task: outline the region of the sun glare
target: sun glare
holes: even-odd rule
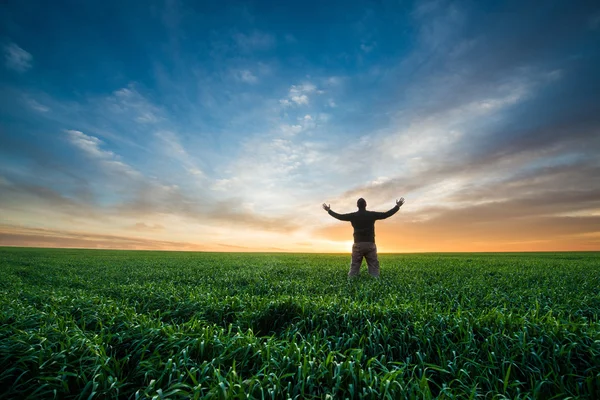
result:
[[[349,240],[350,241],[344,241],[343,250],[345,252],[350,252],[352,251],[353,241]]]

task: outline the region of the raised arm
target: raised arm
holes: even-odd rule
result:
[[[344,221],[350,221],[351,219],[351,215],[353,214],[338,214],[331,210],[330,205],[328,205],[324,203],[323,205],[323,209],[327,211],[331,216],[339,220]]]
[[[405,202],[404,198],[400,198],[400,200],[396,200],[396,206],[386,212],[377,212],[376,215],[376,219],[380,220],[381,219],[385,219],[393,215],[397,212],[398,212],[400,208],[404,203]]]

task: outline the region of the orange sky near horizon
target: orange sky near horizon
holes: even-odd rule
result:
[[[596,227],[593,222],[582,223],[577,217],[519,217],[507,218],[500,216],[495,220],[478,220],[473,210],[445,214],[422,220],[407,211],[411,205],[405,205],[400,212],[386,220],[376,221],[376,242],[380,253],[462,252],[596,251],[600,250],[600,232],[595,232]],[[239,252],[270,252],[347,253],[351,251],[353,229],[350,223],[335,220],[323,212],[320,225],[308,230],[296,230],[292,228],[286,231],[257,232],[241,229],[233,240],[224,243],[195,241],[192,235],[172,235],[167,228],[158,228],[151,233],[126,231],[122,234],[109,233],[103,234],[78,231],[20,227],[12,225],[0,225],[0,246],[34,247],[151,250]]]

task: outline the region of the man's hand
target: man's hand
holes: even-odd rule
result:
[[[396,200],[396,204],[399,208],[400,207],[404,204],[405,200],[403,197],[398,200]]]
[[[330,205],[328,205],[324,203],[323,204],[322,206],[325,211],[329,212],[330,209]]]

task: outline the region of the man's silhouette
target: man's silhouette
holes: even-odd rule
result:
[[[385,219],[395,214],[404,203],[404,197],[396,201],[396,206],[386,212],[382,212],[366,211],[367,202],[361,197],[357,202],[358,211],[353,213],[343,214],[338,214],[331,210],[330,205],[323,204],[323,208],[333,217],[342,221],[350,221],[354,229],[354,243],[352,249],[352,257],[351,266],[348,275],[349,277],[358,276],[363,257],[367,260],[369,274],[375,277],[379,277],[379,264],[375,242],[375,238],[374,225],[376,220]]]

